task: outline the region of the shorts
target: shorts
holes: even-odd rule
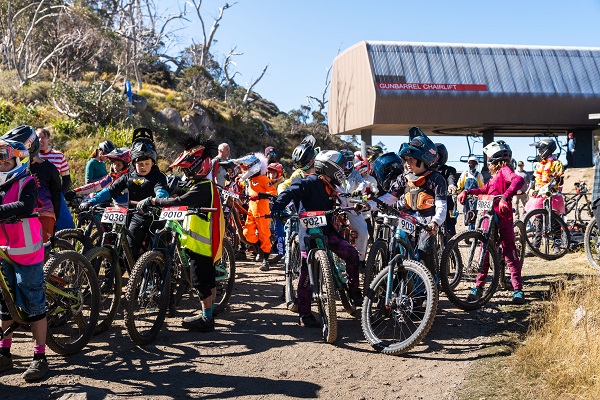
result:
[[[3,268],[4,274],[10,287],[13,291],[15,305],[24,311],[29,316],[35,316],[45,314],[46,310],[46,295],[45,291],[46,287],[44,277],[43,266],[42,262],[26,266],[18,264],[12,265],[6,262],[1,262],[1,268]],[[3,300],[0,303],[0,312],[3,320],[10,318],[8,310]]]

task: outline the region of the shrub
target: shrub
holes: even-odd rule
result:
[[[60,112],[80,122],[98,125],[105,125],[115,121],[120,121],[127,117],[127,111],[129,107],[124,94],[120,93],[113,89],[107,91],[108,83],[104,81],[93,82],[89,86],[81,84],[60,81],[53,85],[50,94],[56,108]]]

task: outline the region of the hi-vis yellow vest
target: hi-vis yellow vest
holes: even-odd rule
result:
[[[180,236],[180,243],[182,247],[201,255],[212,257],[213,263],[221,259],[222,255],[223,241],[225,230],[225,223],[218,191],[212,181],[207,180],[197,184],[210,184],[212,201],[209,207],[214,208],[218,208],[216,212],[209,213],[207,220],[203,219],[196,215],[189,215],[184,218],[182,226],[184,234]]]

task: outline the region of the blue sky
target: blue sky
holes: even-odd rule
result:
[[[269,65],[267,73],[254,89],[264,97],[274,102],[281,110],[286,112],[307,103],[307,96],[320,97],[324,87],[326,71],[339,51],[365,40],[498,44],[552,45],[600,47],[598,28],[600,17],[600,0],[559,1],[555,0],[505,0],[501,1],[447,0],[427,1],[377,0],[307,0],[301,1],[275,0],[238,0],[237,4],[227,10],[215,37],[218,41],[212,50],[221,61],[234,45],[243,55],[236,57],[238,75],[235,80],[244,86],[259,76],[265,65]],[[521,160],[535,153],[529,145],[533,138],[507,138],[516,158]],[[465,137],[444,139],[444,143],[451,149],[450,160],[456,160],[468,152]],[[204,19],[208,30],[225,0],[203,0]],[[182,43],[189,42],[193,36],[198,43],[203,39],[194,15],[190,14],[191,25],[180,33]],[[397,150],[406,137],[375,136],[372,143],[382,140],[390,150]],[[177,0],[162,3],[172,13],[178,9]],[[450,163],[461,170],[465,167],[463,163]],[[480,152],[481,144],[474,148]]]

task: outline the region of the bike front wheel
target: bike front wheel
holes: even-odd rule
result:
[[[600,270],[600,231],[598,228],[595,218],[593,218],[587,226],[584,237],[584,246],[586,255],[589,262],[591,266],[599,270]]]
[[[85,257],[89,260],[93,268],[97,275],[100,288],[100,314],[97,326],[95,330],[95,335],[108,330],[115,318],[119,307],[122,294],[122,276],[119,262],[114,257],[111,249],[104,247],[96,247],[85,253]]]
[[[298,235],[294,235],[294,237],[291,241],[289,248],[288,261],[285,267],[285,299],[288,310],[296,313],[298,309],[297,298],[297,291],[301,265],[302,261]]]
[[[481,307],[489,301],[497,289],[500,278],[500,264],[494,241],[488,241],[480,231],[465,231],[453,237],[448,243],[442,255],[439,278],[443,290],[450,301],[459,308],[465,310],[473,310]]]
[[[554,260],[560,258],[566,254],[569,249],[570,243],[570,234],[566,224],[560,216],[553,212],[549,217],[547,209],[536,209],[531,211],[525,216],[524,221],[525,226],[532,226],[531,231],[526,235],[527,245],[532,252],[537,256],[546,260]]]
[[[438,291],[433,277],[430,271],[420,263],[412,260],[402,260],[401,264],[393,266],[391,292],[389,296],[389,304],[386,304],[386,296],[388,289],[388,276],[391,266],[385,267],[373,280],[363,302],[361,320],[362,329],[366,339],[375,350],[386,354],[399,355],[409,351],[424,339],[433,324],[438,304]]]
[[[312,263],[312,271],[314,282],[313,295],[316,299],[321,320],[322,326],[322,337],[325,342],[332,343],[336,341],[337,337],[337,315],[336,306],[335,285],[332,274],[332,268],[325,250],[315,250],[314,259]]]
[[[58,253],[49,259],[44,268],[46,281],[72,297],[68,298],[50,289],[46,289],[47,319],[48,328],[47,335],[47,345],[56,353],[65,356],[79,352],[88,344],[93,335],[98,319],[100,304],[100,291],[96,275],[89,261],[79,253],[72,250],[66,250]]]
[[[131,339],[137,346],[148,344],[156,338],[163,325],[168,307],[170,292],[170,278],[167,273],[168,262],[163,253],[156,251],[150,251],[143,254],[135,265],[127,285],[124,317],[126,328]]]

